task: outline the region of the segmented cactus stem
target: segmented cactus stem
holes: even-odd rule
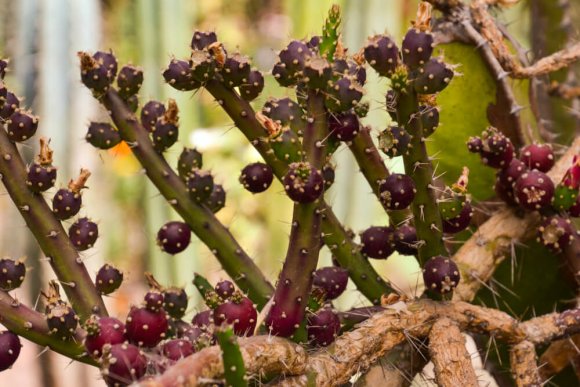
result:
[[[340,5],[334,4],[330,9],[323,28],[323,33],[319,48],[321,56],[326,57],[327,61],[332,61],[337,48],[337,45],[340,37],[339,34],[339,30],[341,22],[341,14]]]
[[[222,351],[222,356],[226,386],[239,387],[249,386],[245,374],[245,367],[242,355],[235,335],[231,326],[223,326],[216,329],[216,335],[218,343]]]

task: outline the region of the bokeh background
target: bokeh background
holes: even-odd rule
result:
[[[351,52],[359,51],[369,34],[388,32],[399,40],[416,13],[416,0],[196,0],[0,0],[0,56],[11,58],[11,70],[5,82],[24,100],[21,104],[40,116],[39,133],[50,138],[59,172],[58,186],[64,186],[83,166],[94,173],[83,196],[84,206],[80,214],[98,220],[101,235],[95,247],[81,254],[92,274],[105,262],[112,262],[124,271],[126,280],[120,290],[106,300],[112,315],[124,319],[129,304],[139,302],[145,289],[143,271],[151,271],[162,284],[185,286],[190,296],[190,316],[201,307],[199,298],[191,284],[193,272],[198,271],[215,281],[226,277],[210,252],[196,238],[185,252],[173,257],[161,252],[155,243],[155,235],[161,224],[179,218],[146,179],[126,146],[121,145],[109,151],[97,151],[83,140],[90,120],[106,120],[107,116],[80,81],[77,52],[113,49],[121,65],[129,62],[142,66],[145,73],[145,82],[140,92],[141,104],[150,99],[176,99],[180,108],[180,141],[166,155],[173,165],[183,146],[196,147],[204,153],[204,167],[209,168],[227,192],[227,206],[217,215],[271,279],[275,280],[285,254],[293,205],[277,181],[265,194],[251,195],[237,182],[241,167],[260,158],[207,92],[179,93],[163,83],[161,71],[172,57],[187,58],[193,29],[214,29],[229,51],[239,50],[251,56],[255,67],[268,74],[266,90],[254,104],[258,110],[269,97],[292,96],[292,91],[279,88],[269,73],[278,52],[292,38],[303,38],[320,33],[322,22],[331,3],[339,3],[343,10],[344,42]],[[97,370],[77,364],[24,340],[23,354],[12,369],[0,374],[0,387],[17,383],[22,386],[103,386]],[[372,225],[386,224],[386,217],[346,148],[341,148],[334,157],[338,166],[336,182],[326,195],[341,220],[356,232]],[[29,271],[25,285],[14,293],[19,299],[40,308],[38,293],[54,275],[4,191],[0,188],[0,256],[25,257]],[[402,291],[413,295],[421,285],[414,258],[393,256],[389,260],[374,263],[380,272]],[[371,110],[364,122],[379,130],[389,121],[382,102],[386,84],[370,70],[366,97],[371,103]],[[523,4],[502,17],[512,31],[526,42],[528,9]],[[338,308],[365,305],[363,298],[351,289],[338,300]],[[34,156],[38,144],[31,142],[21,147],[28,161]],[[392,170],[402,169],[397,159],[386,161]],[[330,264],[330,254],[324,248],[322,263]]]

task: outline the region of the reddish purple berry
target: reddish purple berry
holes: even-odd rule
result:
[[[525,173],[519,177],[514,186],[514,195],[517,203],[523,208],[530,210],[537,210],[549,206],[553,199],[555,187],[549,176],[537,170],[532,170]]]
[[[387,177],[384,182],[381,183],[379,189],[381,200],[390,210],[398,210],[407,208],[412,202],[415,196],[416,190],[415,185],[411,177],[407,176],[408,175],[394,173]]]
[[[310,89],[317,90],[325,90],[328,85],[328,82],[332,79],[333,73],[333,69],[330,63],[324,58],[317,55],[314,55],[306,60],[303,71],[303,80]]]
[[[153,312],[145,308],[132,307],[127,317],[125,325],[126,326],[125,335],[130,342],[139,346],[148,347],[154,347],[165,338],[168,328],[168,320],[165,312],[162,308],[158,312]]]
[[[218,282],[215,286],[215,291],[222,299],[227,300],[231,297],[232,297],[235,291],[235,289],[234,285],[231,281],[225,280],[223,280]]]
[[[8,119],[6,122],[6,129],[9,139],[13,142],[19,142],[27,140],[36,133],[38,126],[38,117],[19,109],[14,112]]]
[[[580,217],[580,195],[578,195],[575,202],[568,210],[568,214],[572,217]]]
[[[247,56],[236,53],[230,56],[228,54],[223,67],[221,70],[221,75],[226,86],[231,87],[236,87],[248,83],[251,70],[251,64],[249,59]]]
[[[184,91],[190,91],[200,87],[200,83],[194,78],[192,70],[188,62],[183,60],[172,59],[167,67],[162,74],[164,79],[169,85],[177,90]],[[206,55],[209,61],[209,54],[204,53],[205,57]]]
[[[205,205],[214,213],[218,212],[225,206],[226,198],[226,193],[222,185],[214,184],[213,187],[212,192],[207,200],[206,199]]]
[[[26,268],[23,262],[18,260],[14,260],[9,258],[2,258],[0,261],[0,289],[6,291],[10,291],[17,288],[21,286],[25,278],[26,272]]]
[[[313,285],[323,290],[326,299],[331,300],[335,299],[341,295],[345,291],[348,281],[348,271],[340,267],[331,266],[325,267],[319,269],[314,272]]]
[[[192,324],[194,327],[198,327],[204,331],[210,331],[213,329],[214,321],[214,317],[213,310],[209,309],[198,313],[194,316],[192,320]]]
[[[523,162],[518,159],[514,158],[510,162],[505,168],[499,170],[496,175],[501,184],[506,187],[512,187],[520,176],[528,171],[528,167]]]
[[[110,346],[105,346],[102,362],[102,374],[104,379],[108,386],[121,387],[127,386],[138,380],[145,375],[147,368],[147,358],[139,348],[134,345],[126,343],[116,344]]]
[[[40,151],[36,158],[35,162],[28,168],[26,184],[32,192],[37,193],[43,192],[53,187],[56,181],[57,173],[57,169],[52,164],[52,150],[48,147],[48,142],[44,137],[40,137]]]
[[[473,216],[473,210],[471,204],[468,202],[466,202],[460,212],[457,216],[450,219],[443,219],[443,232],[451,234],[457,233],[466,229],[469,225]]]
[[[236,335],[241,336],[252,336],[257,322],[257,312],[252,302],[249,298],[240,295],[239,297],[232,297],[231,300],[220,305],[214,310],[213,317],[216,325],[218,326],[224,323],[233,324],[233,328]]]
[[[173,99],[169,99],[168,103],[168,107],[164,114],[156,122],[152,134],[152,138],[154,149],[158,152],[163,152],[168,149],[178,140],[179,132],[179,121],[177,105]]]
[[[111,62],[104,63],[104,60],[98,60],[84,52],[79,52],[78,55],[80,59],[81,75],[81,80],[84,85],[96,95],[102,95],[107,91],[114,78],[115,74],[112,74],[110,66]]]
[[[325,190],[329,189],[331,187],[335,180],[335,168],[332,164],[328,163],[323,167],[322,172],[324,182],[324,186]]]
[[[117,77],[117,82],[119,93],[122,98],[127,99],[132,96],[136,95],[139,91],[141,87],[144,80],[143,72],[141,68],[130,65],[126,65],[121,68]]]
[[[202,168],[203,162],[202,154],[194,148],[184,148],[179,157],[177,167],[179,175],[182,179],[186,179],[188,175],[194,171],[194,170]]]
[[[398,47],[390,37],[383,35],[376,35],[369,38],[364,49],[364,56],[366,60],[377,73],[382,76],[389,77],[393,74],[399,63],[399,59],[400,55]]]
[[[247,82],[239,86],[240,95],[244,100],[248,101],[252,101],[258,97],[264,88],[264,78],[261,72],[257,70],[252,70],[249,74]]]
[[[283,126],[289,126],[293,129],[295,125],[303,125],[303,120],[304,112],[298,103],[289,98],[284,98],[278,99],[270,98],[264,105],[262,111],[263,114]]]
[[[404,255],[417,255],[418,251],[418,241],[415,227],[411,226],[407,224],[405,224],[395,229],[394,236],[394,247],[397,252]]]
[[[118,70],[118,65],[117,60],[113,53],[111,52],[98,51],[93,54],[93,58],[98,64],[100,66],[104,67],[107,71],[108,78],[110,84],[114,80]]]
[[[163,290],[163,306],[166,311],[172,318],[179,319],[183,317],[187,309],[188,303],[188,296],[183,288],[171,287]]]
[[[314,201],[322,195],[324,188],[324,181],[321,172],[311,167],[309,163],[305,162],[301,162],[299,163],[293,163],[289,165],[289,169],[283,180],[283,184],[286,192],[290,199],[296,202],[303,203],[309,203]]]
[[[7,92],[4,103],[0,107],[0,118],[4,119],[8,119],[15,111],[19,109],[20,105],[20,102],[16,95],[9,91]]]
[[[574,240],[578,235],[570,219],[560,216],[553,216],[544,219],[538,228],[538,241],[542,243],[551,250],[556,253],[560,252]]]
[[[549,171],[553,166],[555,162],[554,154],[552,148],[549,144],[531,144],[524,147],[520,150],[520,154],[519,159],[530,169],[536,169],[544,173]]]
[[[205,50],[193,50],[190,56],[189,65],[192,78],[197,82],[194,85],[196,88],[201,86],[204,83],[214,78],[216,71],[216,62],[212,56]]]
[[[167,358],[173,361],[176,361],[189,356],[195,352],[195,349],[191,341],[186,339],[174,339],[164,342],[162,348],[162,354]]]
[[[405,129],[397,126],[390,126],[380,133],[379,138],[379,147],[388,157],[395,157],[403,155],[408,155],[411,148],[410,141],[411,143],[411,137]]]
[[[92,247],[96,241],[98,237],[98,228],[97,224],[91,221],[88,218],[84,217],[80,218],[70,226],[68,234],[71,241],[75,247],[79,251],[83,251],[88,249]]]
[[[212,175],[208,172],[197,169],[189,173],[187,177],[185,182],[190,195],[191,199],[198,203],[205,203],[210,197],[214,187],[214,183]]]
[[[439,125],[439,117],[440,119],[439,109],[435,106],[427,105],[423,105],[419,107],[419,112],[421,115],[421,119],[423,131],[423,136],[427,137],[434,133]]]
[[[422,94],[432,94],[437,93],[445,89],[455,74],[452,69],[447,66],[441,59],[433,58],[429,60],[422,66],[418,68],[416,77],[413,84],[416,92]]]
[[[387,259],[394,251],[394,233],[392,227],[372,226],[361,233],[361,253],[365,256],[377,259]]]
[[[197,50],[201,50],[206,49],[213,43],[217,43],[217,37],[214,31],[202,31],[196,30],[193,35],[191,43],[191,48]]]
[[[291,74],[283,63],[278,62],[274,66],[272,70],[272,74],[278,83],[283,87],[289,87],[295,85],[296,81],[294,74]]]
[[[160,290],[152,289],[146,293],[144,297],[144,306],[148,311],[156,313],[163,309],[164,297]]]
[[[119,288],[122,283],[124,276],[122,272],[115,267],[109,264],[104,264],[97,273],[95,281],[95,285],[98,291],[103,295],[107,295],[112,293]]]
[[[340,320],[337,314],[329,308],[324,308],[308,316],[307,319],[307,333],[309,341],[314,345],[319,346],[329,346],[336,338],[341,328]]]
[[[63,341],[71,339],[77,329],[79,318],[74,311],[71,306],[61,301],[55,304],[49,304],[47,308],[46,319],[50,334],[55,336]]]
[[[303,71],[306,62],[312,55],[312,51],[308,47],[306,43],[298,40],[292,40],[279,54],[280,62],[288,72],[290,77],[295,78],[299,72]]]
[[[331,112],[343,112],[357,106],[363,95],[364,91],[360,85],[355,80],[345,76],[337,80],[330,85],[325,96],[325,105]]]
[[[72,180],[68,183],[68,188],[59,189],[53,197],[52,204],[53,212],[56,218],[62,221],[70,218],[76,215],[80,210],[82,203],[81,189],[85,188],[86,181],[90,175],[89,171],[85,169],[81,169],[80,174],[76,181]]]
[[[142,125],[150,132],[154,132],[153,131],[158,120],[164,115],[166,111],[165,107],[162,103],[158,101],[153,100],[146,103],[142,108],[140,116]]]
[[[435,293],[444,294],[452,292],[460,281],[460,272],[455,262],[448,257],[440,256],[435,256],[430,259],[424,264],[423,271],[423,277],[426,289]]]
[[[88,128],[87,133],[85,138],[90,144],[99,149],[103,149],[104,150],[109,149],[119,144],[122,140],[120,134],[117,129],[108,123],[100,122],[91,122]]]
[[[409,29],[402,42],[402,49],[403,61],[410,69],[414,69],[426,63],[430,59],[433,52],[434,42],[433,35],[428,31],[424,31],[414,28]]]
[[[173,255],[181,252],[187,248],[191,239],[191,231],[189,227],[185,222],[173,221],[167,223],[160,228],[157,235],[157,243],[163,251]]]
[[[93,315],[85,322],[84,327],[87,333],[87,334],[84,340],[84,345],[88,354],[95,358],[99,358],[102,354],[103,348],[107,343],[111,345],[123,343],[125,340],[124,334],[125,326],[120,320],[112,317],[100,317]]]
[[[0,331],[0,372],[5,370],[11,367],[15,363],[19,356],[22,345],[18,336],[12,332],[7,330],[5,331]]]
[[[253,193],[259,193],[268,189],[273,181],[273,172],[271,167],[263,163],[257,162],[248,165],[243,168],[239,181],[247,190]]]
[[[360,131],[360,124],[357,116],[352,112],[347,112],[336,114],[330,114],[328,120],[329,135],[340,141],[347,142],[352,141]]]

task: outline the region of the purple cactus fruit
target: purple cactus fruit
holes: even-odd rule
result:
[[[312,56],[307,59],[303,69],[303,79],[309,88],[315,90],[324,90],[328,86],[328,82],[332,79],[333,69],[326,59],[316,55],[317,56]]]
[[[329,308],[324,308],[308,316],[307,319],[307,326],[306,326],[308,338],[311,343],[316,346],[327,346],[334,342],[340,330],[341,325],[340,320],[337,314]]]
[[[0,118],[4,119],[8,119],[15,111],[19,109],[20,105],[20,101],[13,92],[7,91],[7,93],[4,102],[0,107]]]
[[[345,76],[333,82],[329,87],[325,96],[325,105],[331,112],[343,112],[356,106],[359,102],[364,94],[364,91],[360,85],[355,81],[347,76]]]
[[[84,52],[79,52],[78,55],[80,59],[81,75],[81,80],[88,89],[96,95],[102,95],[107,91],[114,77],[111,72],[109,67],[111,63],[105,64],[103,60],[98,60]]]
[[[298,73],[303,71],[306,62],[312,55],[312,53],[305,42],[296,40],[292,40],[283,50],[280,51],[279,55],[280,61],[285,67],[291,77],[295,77]]]
[[[522,208],[530,210],[538,210],[546,207],[551,204],[554,194],[555,187],[549,176],[537,170],[531,170],[521,175],[517,180],[513,188],[516,201]]]
[[[402,44],[402,49],[403,61],[410,69],[414,69],[426,63],[430,59],[433,52],[434,40],[433,36],[429,31],[425,31],[415,28],[409,29],[404,38]]]
[[[144,306],[148,311],[156,313],[163,309],[164,297],[161,291],[157,289],[151,289],[145,294],[144,299]]]
[[[423,136],[427,137],[434,133],[437,128],[438,128],[439,124],[439,119],[440,117],[439,110],[436,106],[426,105],[422,105],[418,108],[421,115],[421,119],[423,131]]]
[[[203,161],[202,154],[194,148],[188,148],[184,147],[179,157],[177,167],[179,175],[182,179],[186,179],[189,174],[195,170],[203,167]]]
[[[422,94],[432,94],[437,93],[445,89],[450,82],[454,75],[453,70],[449,67],[440,59],[432,58],[422,66],[418,68],[416,77],[413,83],[416,92]]]
[[[115,55],[111,52],[98,51],[93,54],[93,58],[98,64],[100,66],[104,67],[107,71],[108,76],[110,83],[114,80],[117,74],[118,68],[118,64]]]
[[[411,177],[407,176],[408,175],[394,173],[387,177],[384,182],[381,183],[379,189],[381,201],[391,210],[398,210],[407,208],[412,202],[415,196],[416,190],[415,185]]]
[[[499,170],[496,175],[498,179],[502,185],[508,187],[512,187],[520,176],[528,171],[528,167],[521,160],[513,158],[510,162],[505,168]]]
[[[538,241],[542,243],[551,250],[556,253],[560,252],[574,240],[578,235],[570,219],[562,216],[553,216],[544,219],[538,228]]]
[[[217,37],[214,31],[202,31],[196,30],[193,35],[191,43],[191,48],[197,50],[201,50],[206,49],[212,44],[217,42]]]
[[[334,138],[339,141],[348,142],[353,140],[360,131],[360,124],[357,116],[351,111],[335,114],[330,114],[328,118],[328,122],[329,134]]]
[[[360,236],[361,240],[361,252],[364,256],[377,259],[387,259],[394,251],[394,233],[392,227],[376,226],[372,226],[362,232]]]
[[[26,272],[26,268],[23,262],[19,260],[15,260],[8,258],[2,258],[0,261],[0,289],[6,291],[10,291],[20,287],[23,282],[25,278]]]
[[[164,115],[166,111],[165,107],[162,103],[158,101],[153,100],[146,103],[142,108],[140,116],[142,125],[150,132],[153,132],[154,129],[158,120]]]
[[[157,243],[161,248],[164,251],[172,255],[181,252],[187,248],[191,239],[191,231],[189,227],[186,223],[178,221],[171,221],[162,226],[159,230],[157,236]]]
[[[283,185],[289,198],[296,202],[303,203],[309,203],[314,201],[322,195],[324,188],[324,181],[321,172],[311,167],[309,163],[304,162],[290,164],[287,172],[283,179]]]
[[[291,74],[286,68],[285,64],[279,62],[274,65],[272,70],[272,74],[278,83],[283,87],[288,87],[292,86],[296,84],[295,74]]]
[[[189,64],[190,70],[191,75],[195,82],[193,86],[198,87],[204,83],[214,78],[216,71],[216,62],[212,56],[205,50],[193,50],[190,56]]]
[[[171,147],[178,140],[179,132],[179,125],[178,108],[175,100],[169,98],[168,107],[164,114],[156,122],[152,134],[152,138],[154,149],[158,152],[163,152]]]
[[[553,166],[555,162],[554,153],[551,145],[547,144],[531,144],[524,147],[520,150],[520,154],[519,158],[528,168],[532,169],[536,169],[544,173],[549,171]]]
[[[452,292],[458,284],[460,280],[460,272],[455,262],[450,258],[442,256],[435,256],[430,259],[424,264],[423,271],[423,277],[426,289],[435,293],[444,294]]]
[[[215,286],[215,291],[222,299],[227,300],[231,297],[232,297],[235,291],[235,289],[234,285],[231,281],[225,280],[223,280],[218,282]]]
[[[75,332],[78,326],[79,317],[76,314],[70,305],[61,301],[53,305],[49,304],[47,307],[46,320],[50,334],[55,336],[63,341],[71,339]]]
[[[119,89],[119,93],[122,98],[127,99],[132,96],[136,95],[139,91],[143,83],[144,79],[143,72],[141,68],[130,65],[126,65],[121,68],[117,77],[117,84]]]
[[[396,126],[390,126],[380,133],[378,138],[379,140],[379,147],[388,157],[395,157],[403,155],[408,155],[411,148],[411,136],[404,128]]]
[[[509,139],[495,128],[489,127],[482,133],[482,137],[478,142],[477,138],[470,139],[468,143],[468,147],[470,151],[479,153],[484,164],[494,168],[504,168],[509,165],[515,154],[513,145]]]
[[[332,70],[334,75],[340,74],[349,76],[355,79],[358,84],[362,86],[366,81],[366,70],[364,66],[364,59],[360,58],[357,58],[357,60],[353,60],[348,58],[335,58],[332,64]],[[358,54],[354,56],[358,57]]]
[[[56,181],[57,173],[57,169],[52,164],[52,156],[53,152],[48,145],[49,141],[45,138],[41,136],[40,141],[40,150],[34,163],[29,166],[27,173],[27,178],[26,183],[29,189],[34,193],[38,193],[43,192],[53,187]]]
[[[173,339],[163,343],[162,349],[162,353],[164,356],[172,361],[176,361],[189,356],[195,352],[195,349],[191,341],[186,339]]]
[[[203,332],[208,332],[213,330],[214,321],[214,317],[213,310],[209,309],[198,313],[192,318],[192,326],[200,328]]]
[[[95,281],[95,285],[98,291],[103,295],[107,295],[112,293],[119,288],[122,283],[124,276],[120,270],[113,266],[109,264],[104,264],[97,273]]]
[[[266,117],[270,118],[282,126],[290,126],[298,135],[298,129],[302,129],[304,120],[303,118],[305,114],[304,112],[298,103],[289,98],[283,98],[279,99],[271,98],[263,106],[262,112]]]
[[[366,60],[380,76],[390,77],[392,75],[399,64],[399,59],[400,55],[398,47],[391,38],[385,35],[375,35],[369,38],[364,48],[364,56]]]
[[[340,296],[345,291],[348,281],[348,270],[340,267],[331,266],[318,269],[314,272],[313,281],[313,286],[323,289],[326,300],[333,300]]]
[[[572,217],[580,217],[580,195],[578,195],[575,202],[568,210],[568,214]]]
[[[457,216],[450,219],[443,219],[442,229],[444,233],[452,234],[457,233],[466,229],[469,225],[473,216],[473,209],[470,203],[466,202],[460,212]]]
[[[306,44],[307,44],[308,48],[314,51],[317,51],[319,46],[322,39],[322,37],[320,36],[315,35],[310,38]]]
[[[85,217],[79,219],[71,225],[68,232],[70,240],[78,251],[83,251],[88,249],[92,247],[96,241],[98,237],[98,228],[97,224]]]
[[[79,177],[76,181],[72,180],[68,183],[68,188],[59,189],[53,197],[52,204],[53,212],[56,218],[62,221],[70,218],[76,215],[80,210],[82,203],[81,189],[86,188],[85,184],[90,174],[89,170],[81,169]]]
[[[102,361],[102,367],[101,372],[107,385],[113,387],[122,387],[127,386],[143,377],[147,370],[147,359],[144,353],[137,347],[131,344],[125,343],[117,344],[105,346]]]
[[[479,153],[482,151],[483,147],[483,142],[481,138],[479,137],[470,137],[466,144],[468,149],[471,153]]]
[[[248,165],[242,169],[239,179],[240,183],[249,191],[253,193],[259,193],[268,189],[272,183],[274,175],[272,169],[269,165],[260,162],[256,162]]]
[[[206,200],[205,205],[214,213],[218,212],[225,206],[226,198],[226,193],[222,185],[214,184],[212,191],[208,199]]]
[[[331,187],[335,180],[335,168],[332,164],[328,163],[323,167],[322,173],[324,181],[324,186],[325,190],[329,189]]]
[[[166,311],[168,315],[175,319],[179,319],[183,317],[187,309],[188,303],[188,296],[183,288],[172,287],[163,290],[163,306]]]
[[[103,347],[107,344],[111,345],[123,343],[125,340],[124,334],[125,326],[120,320],[112,317],[101,317],[93,315],[83,324],[87,334],[83,341],[88,354],[95,358],[99,358],[102,355]]]
[[[233,324],[233,328],[236,335],[241,336],[252,336],[257,322],[257,311],[250,299],[239,294],[231,297],[230,301],[225,302],[214,309],[213,316],[215,324],[218,326],[224,323]]]
[[[182,91],[190,91],[200,87],[201,86],[199,82],[195,80],[189,62],[182,60],[172,59],[167,67],[162,74],[167,84],[176,89]],[[204,53],[207,57],[209,61],[209,53]]]
[[[418,251],[418,241],[415,227],[405,224],[395,229],[394,235],[394,247],[397,252],[403,255],[417,255]]]
[[[158,312],[153,312],[145,308],[132,307],[127,317],[125,325],[125,337],[133,344],[143,347],[148,347],[150,348],[156,346],[159,342],[165,338],[168,328],[168,320],[165,311],[161,308]]]
[[[35,116],[23,110],[17,110],[10,116],[6,122],[6,131],[11,142],[19,142],[27,140],[36,133],[38,126],[38,117]]]
[[[252,101],[258,97],[264,88],[264,78],[261,72],[257,70],[252,70],[249,74],[247,82],[239,86],[240,95],[244,100],[248,101]]]
[[[228,55],[222,68],[221,69],[221,74],[225,85],[229,87],[236,87],[248,83],[251,70],[251,64],[248,57],[239,53],[236,53],[232,55]]]
[[[18,336],[12,332],[7,330],[5,331],[0,331],[0,372],[5,370],[11,367],[15,363],[19,356],[22,345]]]
[[[213,190],[214,183],[212,175],[209,172],[197,169],[189,173],[188,177],[187,177],[185,182],[191,199],[198,203],[205,203],[209,198]]]
[[[109,149],[117,145],[121,142],[121,137],[117,129],[108,123],[100,122],[91,122],[88,129],[85,139],[93,146],[99,149],[103,149],[104,150]]]

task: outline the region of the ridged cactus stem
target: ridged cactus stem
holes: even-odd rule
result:
[[[392,291],[389,287],[367,260],[360,253],[358,247],[341,224],[330,206],[325,203],[321,203],[323,241],[330,248],[340,265],[349,271],[349,274],[359,291],[375,304],[379,303],[381,295]],[[213,80],[208,82],[204,85],[236,125],[260,154],[266,163],[271,166],[277,178],[281,181],[287,170],[287,165],[275,157],[270,145],[263,139],[267,136],[265,130],[257,120],[255,116],[255,112],[249,103],[241,98],[235,91],[227,88],[218,81]]]
[[[373,141],[370,134],[370,128],[364,126],[360,131],[356,137],[349,143],[349,147],[359,166],[361,172],[371,187],[372,191],[377,197],[387,212],[391,225],[397,225],[405,221],[409,216],[409,211],[405,210],[390,210],[380,198],[379,186],[390,174]]]
[[[193,285],[194,285],[204,299],[205,299],[207,293],[214,290],[214,288],[206,278],[201,275],[197,273],[194,273]]]
[[[400,94],[400,98],[397,107],[397,113],[399,124],[403,126],[411,136],[409,155],[403,155],[405,171],[413,180],[417,191],[411,206],[418,240],[420,241],[418,252],[418,257],[421,264],[430,258],[437,255],[448,255],[443,242],[442,222],[437,203],[433,180],[434,169],[431,160],[428,155],[424,139],[421,120],[417,114],[419,109],[417,95],[411,86],[406,91]]]
[[[54,215],[52,211],[42,196],[33,193],[26,184],[27,176],[26,167],[14,143],[11,143],[5,130],[0,130],[0,177],[10,197],[16,206],[49,262],[79,318],[83,321],[92,314],[107,315],[107,310],[100,295],[97,291],[91,278],[79,254],[71,242],[61,223]]]
[[[320,44],[320,54],[329,61],[332,61],[335,53],[340,36],[339,35],[339,31],[341,20],[341,13],[340,6],[336,4],[333,4],[329,11],[329,13],[324,25],[322,38]]]
[[[0,323],[11,331],[43,347],[48,347],[61,354],[72,359],[85,363],[96,366],[97,362],[86,355],[86,351],[82,343],[82,331],[79,329],[75,335],[75,340],[62,340],[56,335],[50,335],[45,316],[23,305],[4,291],[0,291]]]
[[[222,356],[224,372],[225,384],[226,387],[241,387],[248,386],[248,382],[245,373],[245,366],[236,335],[235,335],[231,326],[223,326],[216,329],[216,335],[218,343],[222,352]]]
[[[209,209],[197,204],[190,198],[184,183],[168,164],[164,158],[155,151],[149,138],[149,134],[139,122],[120,97],[112,88],[102,97],[102,102],[109,111],[124,141],[128,143],[133,153],[141,164],[149,178],[168,202],[181,216],[203,243],[207,245],[227,273],[258,307],[263,307],[273,293],[273,288],[257,266],[238,243],[229,231],[214,215]]]

